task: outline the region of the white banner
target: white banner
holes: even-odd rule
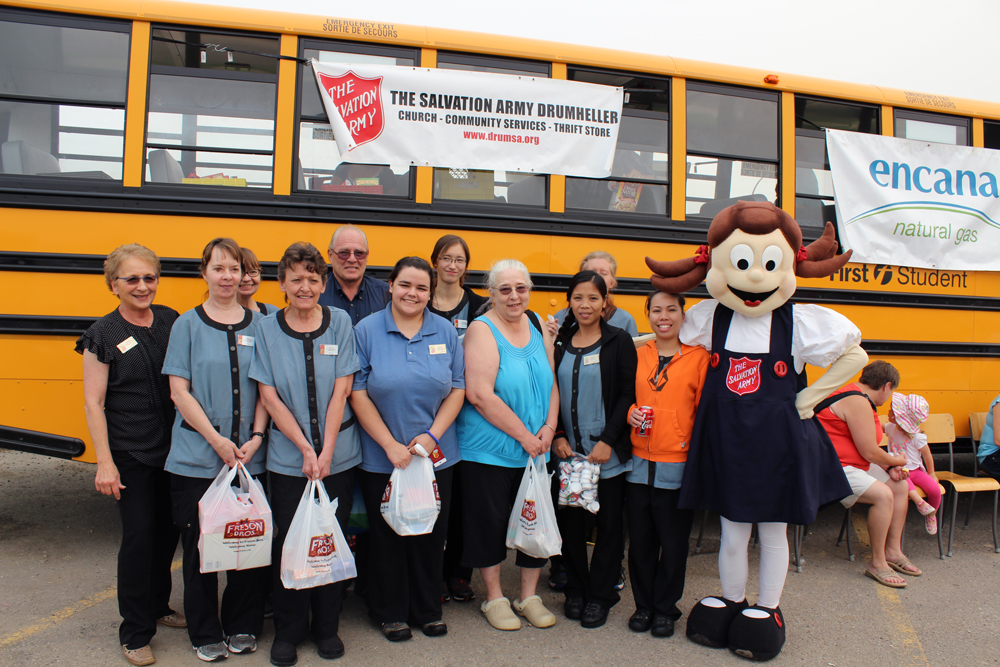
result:
[[[854,249],[854,262],[949,270],[1000,270],[1000,192],[996,175],[1000,170],[1000,151],[949,145],[844,131],[827,130],[827,146],[834,187],[840,238],[845,248]]]
[[[404,164],[533,173],[547,173],[596,178],[610,176],[620,123],[623,100],[623,88],[539,77],[380,65],[324,63],[311,62],[338,147],[345,162],[376,164]]]

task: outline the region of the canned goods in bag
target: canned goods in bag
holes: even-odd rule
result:
[[[643,415],[643,419],[640,425],[636,429],[636,435],[642,437],[647,437],[651,431],[653,416],[653,408],[649,406],[640,406],[639,409]]]

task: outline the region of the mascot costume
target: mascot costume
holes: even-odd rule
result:
[[[704,346],[711,355],[680,492],[680,507],[717,511],[722,523],[719,563],[722,597],[704,597],[689,614],[687,636],[695,642],[715,648],[728,648],[745,659],[768,660],[778,655],[785,641],[785,620],[778,606],[789,563],[786,524],[812,524],[819,507],[852,494],[835,450],[811,409],[868,363],[858,328],[842,315],[820,306],[788,303],[796,288],[796,277],[826,277],[840,270],[850,258],[850,251],[839,256],[832,224],[827,223],[823,236],[805,248],[799,223],[782,210],[767,202],[739,202],[716,215],[708,231],[708,245],[699,247],[694,258],[668,262],[645,259],[655,274],[651,280],[658,290],[673,293],[690,291],[704,279],[711,297],[690,308],[679,335],[684,344]],[[755,522],[760,540],[759,598],[751,607],[744,596],[748,575],[748,542]],[[806,386],[805,364],[830,368],[811,386]]]

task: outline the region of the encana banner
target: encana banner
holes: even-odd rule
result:
[[[948,145],[851,132],[827,130],[827,146],[833,181],[840,237],[843,246],[854,250],[852,261],[932,269],[1000,271],[1000,192],[997,175],[1000,171],[1000,152],[986,149]]]
[[[623,101],[623,88],[538,77],[407,67],[319,62],[311,61],[338,147],[345,161],[372,164],[397,164],[559,174],[602,179],[610,175],[620,124]]]

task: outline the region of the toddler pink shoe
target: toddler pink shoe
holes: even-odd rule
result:
[[[925,516],[925,528],[928,533],[932,535],[936,535],[938,528],[936,514],[930,514]]]

